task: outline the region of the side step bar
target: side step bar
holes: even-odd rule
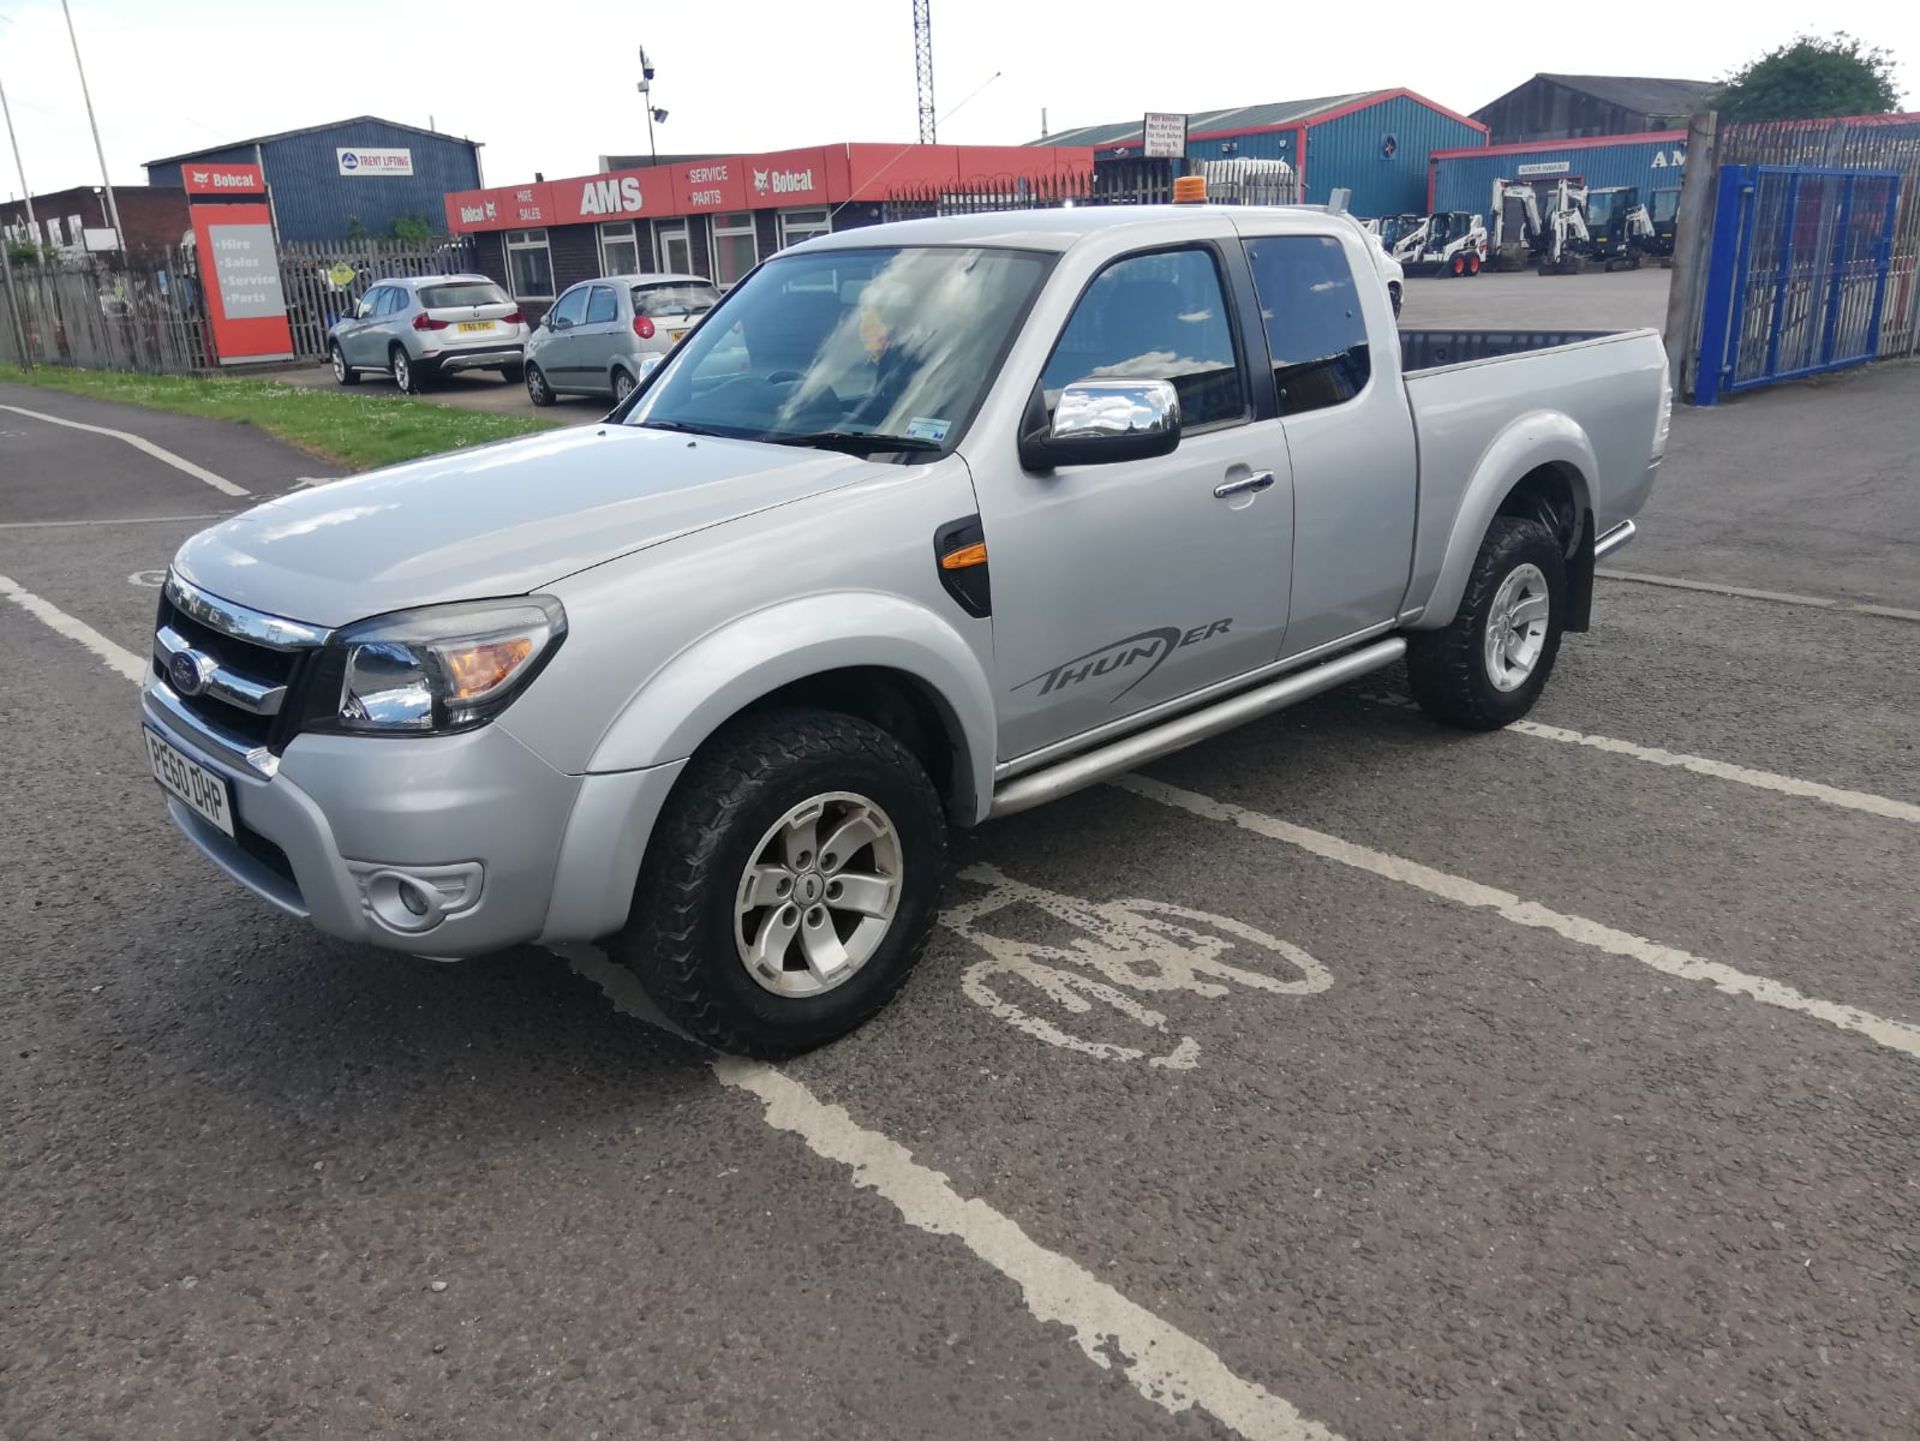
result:
[[[1407,652],[1406,640],[1397,634],[1328,660],[1011,781],[995,789],[989,817],[998,818],[1027,810],[1231,729],[1255,718],[1290,706],[1395,662]]]
[[[1596,563],[1635,539],[1637,527],[1631,519],[1614,526],[1597,538],[1594,547],[1594,556]]]

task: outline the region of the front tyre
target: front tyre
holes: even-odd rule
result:
[[[903,984],[931,934],[945,863],[945,822],[939,798],[919,761],[891,735],[864,721],[833,712],[794,709],[748,717],[714,737],[682,774],[648,845],[628,926],[608,944],[614,958],[634,971],[661,1009],[693,1036],[725,1051],[771,1059],[804,1051],[847,1034],[873,1015]]]
[[[1429,716],[1446,724],[1474,730],[1495,730],[1523,717],[1534,705],[1552,670],[1561,641],[1566,605],[1565,557],[1554,535],[1538,521],[1498,515],[1488,530],[1454,620],[1442,630],[1411,632],[1407,660],[1412,695]]]

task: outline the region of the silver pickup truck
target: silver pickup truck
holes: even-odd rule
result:
[[[405,464],[271,501],[191,538],[177,553],[164,589],[141,710],[148,753],[177,827],[224,871],[280,909],[339,937],[449,959],[531,942],[601,941],[687,1030],[723,1048],[772,1056],[820,1044],[863,1022],[899,988],[929,935],[949,830],[1020,811],[1403,659],[1419,704],[1451,726],[1495,728],[1526,714],[1547,681],[1565,631],[1587,629],[1596,559],[1627,540],[1663,457],[1671,410],[1657,334],[1400,333],[1367,237],[1334,213],[1200,206],[1006,213],[881,226],[806,242],[757,268],[605,422]]]

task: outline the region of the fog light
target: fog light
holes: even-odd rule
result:
[[[483,871],[478,863],[406,868],[350,862],[349,866],[359,886],[365,911],[382,927],[399,933],[415,934],[431,930],[447,918],[471,909],[480,899]]]

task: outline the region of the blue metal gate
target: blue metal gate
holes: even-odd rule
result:
[[[1721,169],[1702,321],[1701,353],[1694,393],[1695,404],[1713,405],[1720,395],[1864,363],[1877,356],[1902,176],[1897,171],[1732,164]]]

